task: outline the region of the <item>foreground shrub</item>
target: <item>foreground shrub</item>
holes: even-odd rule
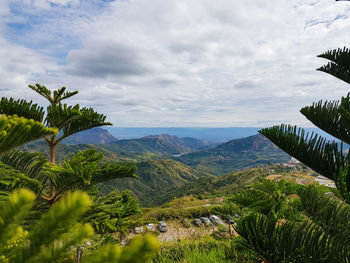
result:
[[[61,262],[71,254],[74,253],[75,249],[83,244],[94,235],[93,228],[88,224],[78,223],[81,218],[90,208],[92,203],[89,197],[86,193],[78,191],[68,194],[50,208],[47,213],[43,214],[40,219],[30,231],[23,230],[23,223],[33,207],[36,196],[28,190],[22,189],[11,194],[6,201],[0,203],[0,262],[33,263]],[[116,245],[108,244],[90,254],[83,257],[82,262],[141,262],[146,262],[158,248],[158,243],[156,239],[150,236],[136,239],[130,246],[122,249]]]

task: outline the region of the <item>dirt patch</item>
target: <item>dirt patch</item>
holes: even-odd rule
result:
[[[215,225],[215,227],[210,226],[206,227],[205,226],[197,227],[193,225],[189,228],[184,228],[181,223],[180,223],[176,221],[168,221],[167,224],[168,231],[165,233],[160,233],[158,237],[159,241],[164,242],[173,242],[179,240],[198,240],[202,237],[210,235],[213,232],[218,230],[218,229]]]

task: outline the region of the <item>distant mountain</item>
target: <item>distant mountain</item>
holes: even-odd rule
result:
[[[66,144],[104,144],[114,142],[118,139],[113,136],[106,130],[102,128],[94,128],[92,129],[86,130],[70,136],[63,140],[62,142]]]
[[[166,134],[162,134],[160,135],[152,135],[140,138],[141,139],[120,140],[113,143],[114,147],[113,151],[134,152],[145,153],[147,152],[159,154],[173,155],[177,155],[194,151],[207,148],[214,145],[214,144],[204,140],[200,140],[192,138],[179,138],[175,136],[171,136]],[[111,146],[109,149],[112,150]]]
[[[222,143],[234,139],[243,138],[254,135],[263,127],[105,127],[111,134],[119,139],[131,139],[140,138],[152,134],[154,135],[167,134],[181,138],[186,137],[190,137],[195,138],[201,140],[207,140],[213,142]],[[304,128],[308,132],[315,132],[328,139],[333,140],[334,138],[328,134],[321,130],[317,128]]]
[[[138,178],[126,178],[116,179],[107,183],[103,184],[100,188],[102,192],[108,192],[115,189],[120,190],[129,189],[138,197],[142,204],[145,204],[145,200],[153,197],[154,195],[164,193],[170,189],[181,186],[185,184],[196,180],[201,177],[211,177],[210,174],[193,169],[177,161],[168,159],[162,159],[158,160],[151,160],[139,162],[137,164],[137,173]]]
[[[258,134],[259,135],[250,136],[246,138],[239,139],[235,139],[206,150],[185,154],[173,158],[191,167],[208,172],[212,174],[219,175],[255,166],[259,164],[278,163],[288,161],[291,157],[277,147],[262,135]]]
[[[225,142],[232,139],[247,137],[255,134],[262,128],[254,127],[229,127],[227,128],[193,127],[131,127],[106,127],[107,130],[113,135],[120,139],[131,139],[140,138],[152,134],[154,135],[167,134],[181,138],[188,137],[220,143],[221,142]]]

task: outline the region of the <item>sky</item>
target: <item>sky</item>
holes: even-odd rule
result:
[[[349,46],[350,18],[350,2],[336,2],[332,0],[215,0],[14,0],[0,0],[0,96],[22,98],[44,104],[44,100],[28,88],[28,84],[40,83],[53,90],[65,86],[70,90],[79,90],[79,94],[69,99],[67,103],[90,107],[107,115],[107,120],[113,122],[115,126],[130,127],[262,127],[286,123],[309,127],[313,125],[299,112],[300,108],[319,100],[338,100],[350,91],[348,84],[315,69],[328,62],[316,56],[328,50]]]

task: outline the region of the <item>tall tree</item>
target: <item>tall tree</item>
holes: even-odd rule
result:
[[[301,223],[289,222],[282,224],[274,218],[258,214],[252,214],[237,225],[236,229],[242,238],[242,246],[255,251],[261,256],[272,262],[350,262],[349,233],[350,205],[338,200],[332,200],[311,187],[299,189],[298,193],[307,215],[308,219]],[[334,141],[329,141],[315,133],[308,134],[302,129],[295,126],[283,125],[262,129],[260,132],[289,154],[322,175],[335,181],[337,187],[346,202],[350,204],[350,149],[346,155],[343,150],[343,142],[350,143],[350,93],[339,101],[321,101],[301,109],[301,113],[314,124],[318,127],[341,141],[340,145]],[[331,61],[320,68],[318,70],[329,74],[350,84],[350,51],[347,47],[326,52],[318,56]]]
[[[336,185],[344,199],[350,203],[350,173],[349,164],[350,158],[349,154],[344,154],[343,149],[343,142],[350,143],[350,92],[346,97],[342,97],[341,101],[320,101],[310,106],[302,108],[300,112],[315,125],[341,141],[340,145],[334,141],[329,141],[315,133],[308,134],[302,129],[295,126],[285,125],[276,126],[264,129],[258,132],[264,135],[280,148],[312,169],[324,176],[335,181]],[[329,63],[319,68],[318,70],[329,74],[350,84],[350,51],[347,47],[326,52],[318,56],[329,60]]]
[[[6,190],[12,190],[13,186],[20,182],[41,183],[16,170],[0,161],[0,262],[8,263],[15,262],[35,262],[39,263],[50,262],[66,262],[65,256],[72,253],[72,248],[79,246],[93,235],[94,231],[89,224],[83,224],[79,222],[82,216],[90,209],[92,202],[87,194],[79,191],[69,193],[42,215],[33,228],[28,233],[23,227],[25,220],[30,214],[35,203],[36,197],[34,193],[24,189],[12,192],[8,197]],[[48,128],[39,122],[14,115],[10,116],[3,114],[0,118],[0,154],[7,154],[2,160],[6,159],[11,160],[11,165],[21,167],[21,171],[31,171],[31,174],[37,172],[39,163],[39,171],[42,165],[37,155],[33,154],[28,155],[10,150],[23,144],[46,136],[53,136],[59,131],[55,128]],[[139,237],[128,246],[122,249],[116,245],[108,244],[83,257],[84,262],[112,262],[132,262],[139,263],[148,261],[157,250],[159,243],[153,236]],[[107,166],[98,167],[101,178],[90,178],[84,177],[85,180],[100,180],[109,176],[106,173],[116,171],[115,167]],[[98,159],[95,153],[91,152],[83,156],[94,160]]]
[[[21,117],[34,120],[42,123],[47,127],[57,128],[60,132],[58,134],[48,135],[44,137],[50,148],[50,162],[55,163],[55,154],[57,144],[69,136],[84,130],[107,125],[112,125],[112,123],[106,121],[106,116],[96,112],[91,108],[83,107],[82,109],[79,105],[69,106],[67,104],[63,104],[62,101],[78,94],[78,91],[66,91],[66,86],[53,91],[38,83],[34,85],[29,85],[30,88],[43,97],[48,100],[49,104],[45,112],[43,107],[39,106],[31,101],[29,102],[24,100],[4,97],[0,100],[0,114],[12,115],[16,114]]]

